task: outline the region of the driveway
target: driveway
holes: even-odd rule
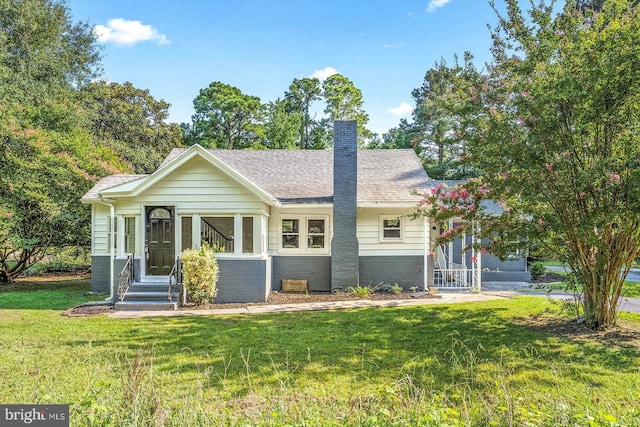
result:
[[[632,268],[629,273],[627,277],[627,280],[636,282],[640,282],[640,268]],[[547,270],[552,271],[568,272],[572,270],[568,267],[556,266],[546,266]]]
[[[558,299],[570,300],[574,298],[573,294],[561,291],[547,292],[531,289],[529,282],[482,282],[482,293],[486,293],[492,295],[520,295],[535,296]],[[620,311],[636,313],[640,313],[640,298],[622,298],[619,307]],[[637,277],[640,282],[640,271],[636,271]],[[557,267],[559,270],[563,267]],[[630,278],[627,280],[636,280]]]

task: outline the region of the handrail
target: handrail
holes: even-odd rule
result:
[[[234,239],[231,237],[227,237],[214,226],[205,219],[201,217],[201,222],[207,226],[202,228],[202,239],[207,242],[212,246],[222,251],[227,252],[233,252],[233,243]]]
[[[171,271],[169,275],[168,298],[169,302],[173,302],[173,295],[176,289],[179,289],[182,285],[182,266],[181,261],[179,256],[177,256]]]
[[[127,260],[122,270],[119,274],[118,297],[119,301],[123,302],[131,284],[133,280],[134,274],[134,254],[132,254],[127,256]]]

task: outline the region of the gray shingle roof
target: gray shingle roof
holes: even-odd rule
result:
[[[333,192],[333,150],[208,150],[217,158],[283,203],[331,203]],[[416,202],[416,197],[411,194],[412,190],[425,191],[431,183],[415,153],[411,149],[399,150],[358,150],[358,204],[387,204]],[[160,167],[165,167],[186,149],[173,149]]]
[[[125,183],[130,182],[143,177],[148,176],[146,175],[120,174],[116,175],[112,175],[101,178],[83,197],[82,200],[98,199],[100,191]]]

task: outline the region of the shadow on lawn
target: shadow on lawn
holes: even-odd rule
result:
[[[180,373],[183,381],[208,371],[206,387],[224,387],[228,380],[244,386],[236,392],[247,392],[251,385],[245,377],[254,375],[254,382],[273,385],[285,378],[294,383],[309,374],[317,381],[334,381],[338,378],[348,378],[375,383],[378,378],[393,378],[397,380],[409,373],[441,385],[451,380],[456,368],[487,363],[504,367],[511,373],[538,369],[547,370],[553,364],[561,363],[570,353],[571,363],[597,370],[638,371],[637,360],[640,354],[635,348],[612,348],[597,342],[536,328],[524,322],[513,322],[503,301],[482,304],[400,308],[388,309],[372,308],[344,311],[308,312],[262,315],[244,315],[224,317],[186,317],[122,321],[117,343],[132,353],[147,352],[152,355],[156,368],[168,374]],[[595,386],[593,378],[576,372],[572,379]],[[96,339],[93,346],[113,346],[114,341]],[[549,378],[539,378],[541,385],[549,386]],[[540,310],[541,302],[532,303],[532,310]]]

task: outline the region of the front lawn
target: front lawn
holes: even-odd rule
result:
[[[71,403],[71,425],[136,425],[351,426],[538,425],[640,425],[640,316],[623,314],[623,328],[612,333],[595,334],[565,320],[556,303],[543,298],[525,297],[481,303],[395,308],[212,317],[183,317],[121,320],[106,317],[72,318],[61,316],[61,310],[87,298],[71,286],[66,294],[70,304],[62,304],[61,289],[0,292],[0,328],[4,333],[0,346],[0,394],[4,403]]]

